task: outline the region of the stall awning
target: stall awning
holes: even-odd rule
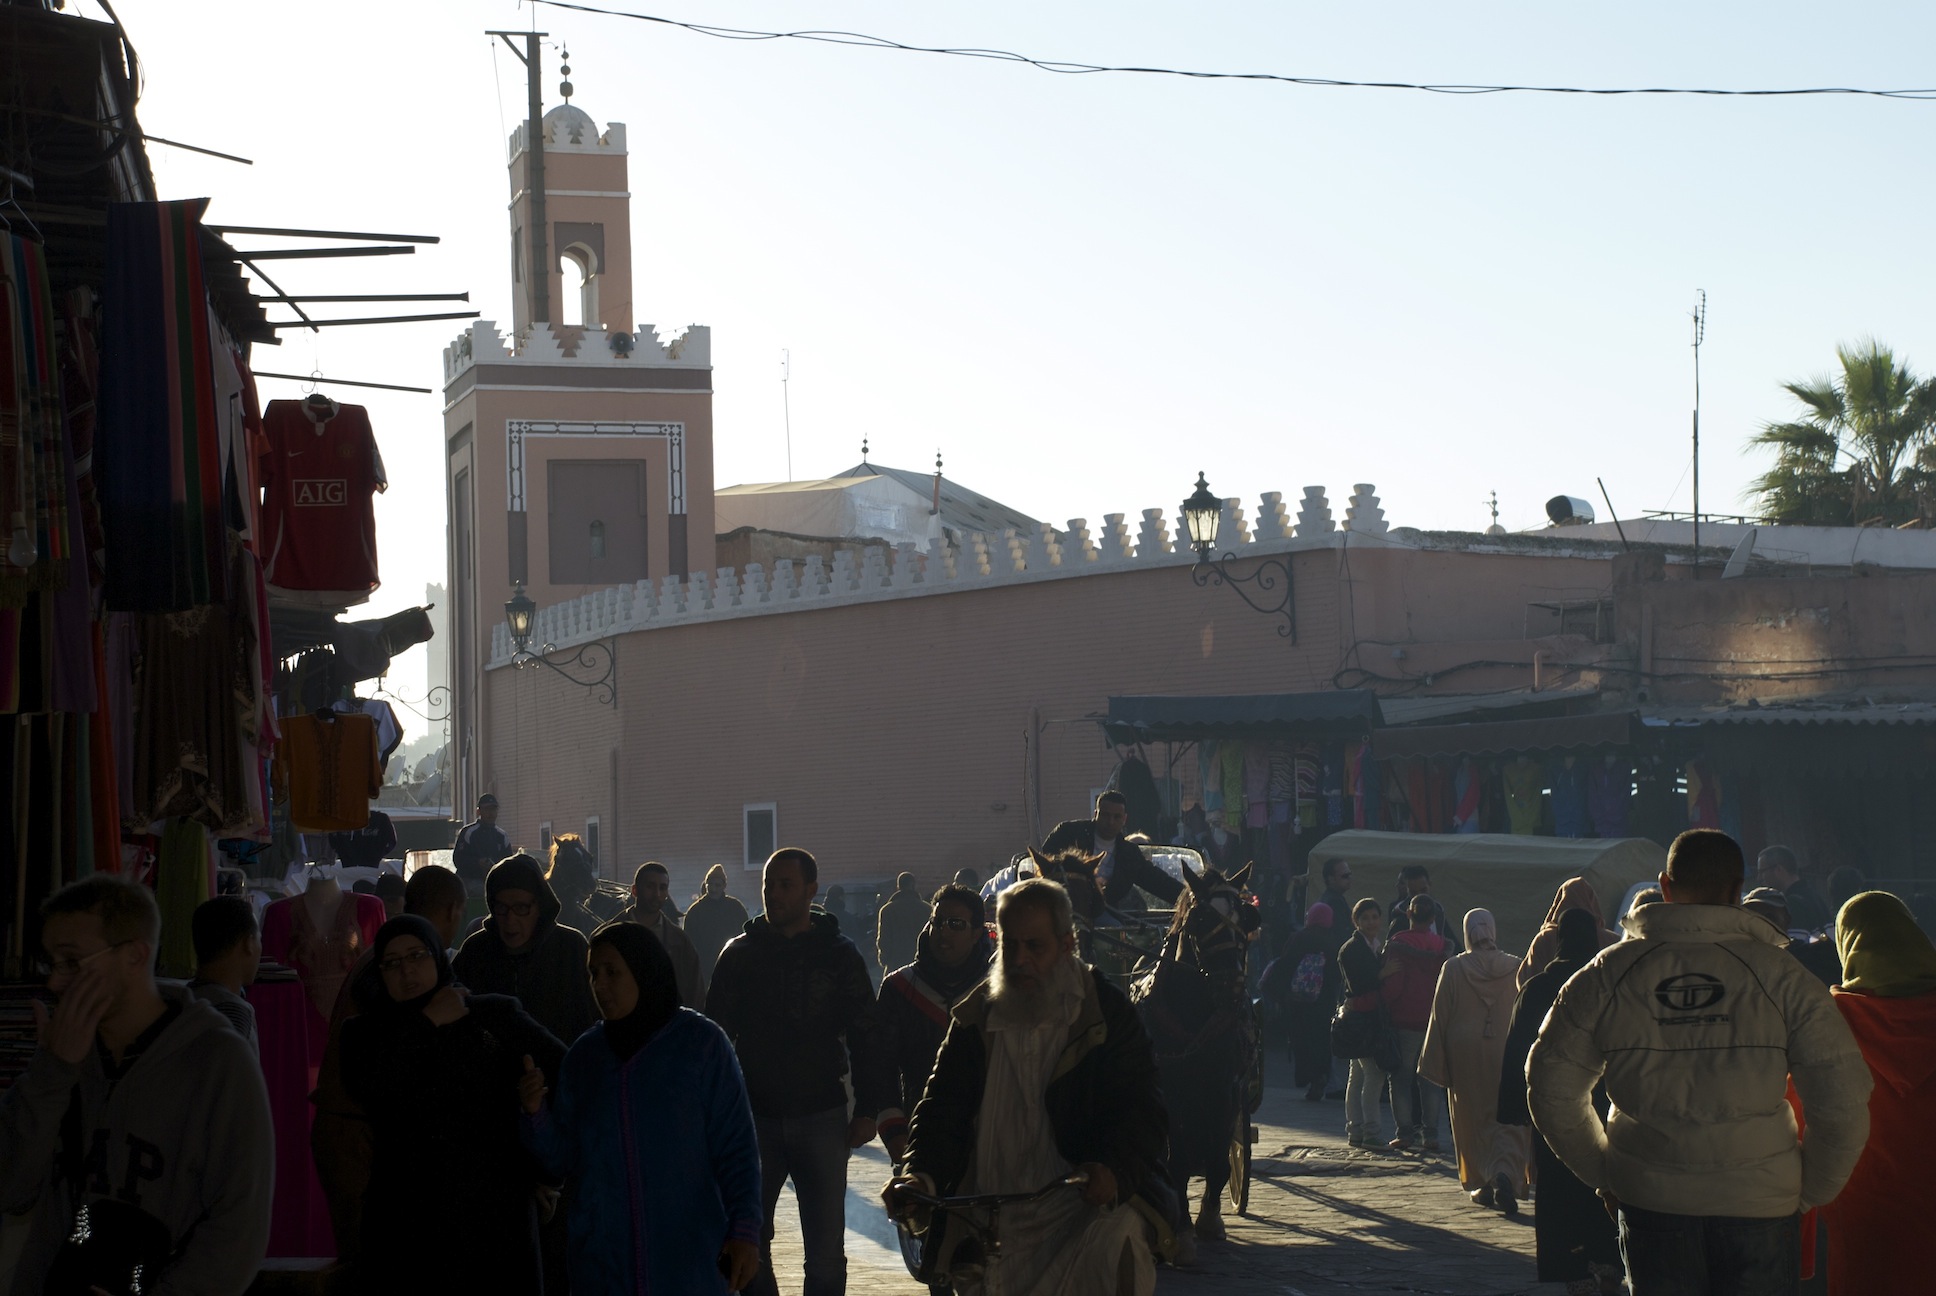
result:
[[[1492,755],[1541,750],[1632,745],[1636,728],[1634,712],[1622,712],[1477,723],[1380,729],[1373,736],[1373,755],[1380,760],[1431,756]]]
[[[1244,737],[1249,738],[1286,737],[1311,731],[1361,734],[1383,723],[1377,697],[1366,689],[1259,695],[1161,696],[1109,697],[1104,729],[1112,742],[1187,741],[1208,738]]]

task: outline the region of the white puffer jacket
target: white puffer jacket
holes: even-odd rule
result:
[[[1785,937],[1757,915],[1727,906],[1659,903],[1642,907],[1624,921],[1633,938],[1608,948],[1568,981],[1544,1023],[1527,1063],[1529,1104],[1535,1125],[1562,1161],[1586,1184],[1642,1209],[1679,1215],[1778,1218],[1831,1201],[1851,1173],[1867,1141],[1870,1071],[1826,987],[1782,948]],[[1785,1092],[1791,1075],[1807,1116],[1806,1143],[1801,1145]],[[1603,1075],[1613,1109],[1604,1127],[1591,1106],[1591,1092]]]

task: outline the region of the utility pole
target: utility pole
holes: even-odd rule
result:
[[[1700,419],[1700,348],[1704,340],[1706,308],[1706,290],[1700,290],[1698,303],[1692,314],[1694,363],[1694,405],[1692,419],[1692,462],[1694,579],[1698,579],[1700,572],[1699,443]]]
[[[499,37],[527,68],[528,109],[526,181],[529,195],[529,259],[531,323],[550,323],[548,244],[544,170],[544,139],[542,123],[541,50],[540,40],[549,34],[542,32],[489,31],[485,34]],[[523,38],[524,48],[520,49],[513,37]]]

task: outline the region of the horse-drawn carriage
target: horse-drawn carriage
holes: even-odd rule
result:
[[[1248,1209],[1251,1150],[1258,1137],[1250,1119],[1261,1102],[1263,1064],[1257,1028],[1246,990],[1249,947],[1260,925],[1254,900],[1245,889],[1249,868],[1226,879],[1190,847],[1138,843],[1148,859],[1185,886],[1175,908],[1137,887],[1125,904],[1109,905],[1095,875],[1096,861],[1070,851],[1048,859],[1033,851],[1018,853],[984,890],[991,897],[1022,878],[1040,874],[1062,883],[1070,891],[1081,956],[1132,997],[1155,1048],[1171,1118],[1172,1168],[1181,1197],[1190,1177],[1201,1176],[1206,1183],[1196,1225],[1199,1236],[1220,1238],[1223,1231],[1217,1199],[1227,1186],[1230,1206],[1241,1215]]]

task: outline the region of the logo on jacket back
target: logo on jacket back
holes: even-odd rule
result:
[[[1730,1021],[1729,1015],[1708,1012],[1726,996],[1726,987],[1718,978],[1706,973],[1690,972],[1665,978],[1654,986],[1654,997],[1661,1006],[1676,1015],[1655,1019],[1661,1025],[1688,1025]]]

